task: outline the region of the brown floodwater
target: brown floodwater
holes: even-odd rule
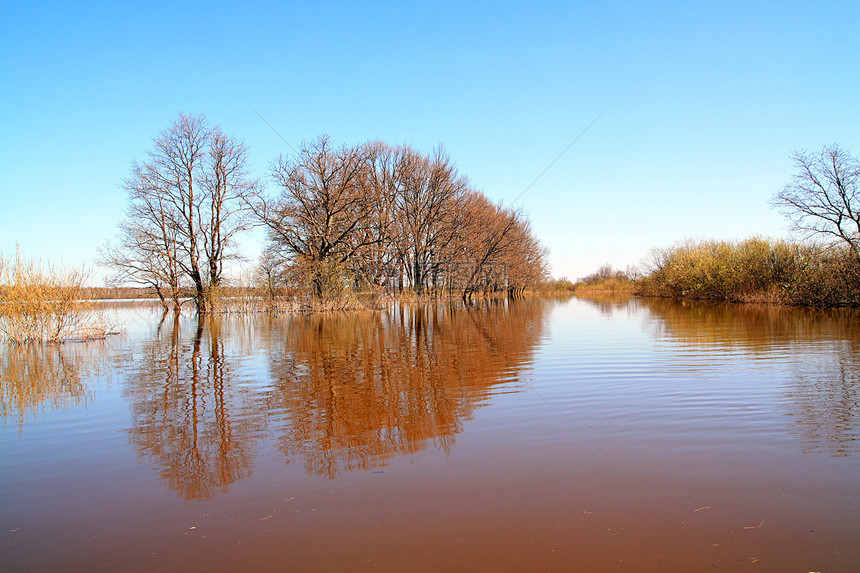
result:
[[[199,322],[192,316],[164,319],[149,306],[116,309],[124,334],[102,342],[0,348],[0,571],[711,571],[860,571],[860,314],[850,311],[685,303],[619,297],[561,300],[529,299],[471,307],[395,305],[382,311],[290,317],[230,316]]]

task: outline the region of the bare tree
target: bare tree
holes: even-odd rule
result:
[[[526,288],[546,280],[548,276],[548,249],[543,246],[533,232],[530,221],[522,212],[516,211],[515,216],[515,223],[510,232],[508,246],[498,259],[506,263],[508,291],[511,296],[521,295]]]
[[[283,262],[277,255],[270,246],[263,251],[255,268],[253,281],[261,292],[263,297],[268,301],[274,301],[284,287],[283,272],[282,266]]]
[[[463,290],[462,294],[465,299],[478,290],[493,291],[507,289],[507,261],[502,260],[509,250],[515,247],[515,232],[518,220],[516,212],[493,204],[481,193],[470,191],[462,204],[464,216],[458,237],[456,254],[461,266]]]
[[[519,211],[493,204],[483,194],[473,191],[468,194],[466,213],[458,241],[460,258],[466,271],[462,277],[462,297],[467,300],[476,292],[507,292],[511,295],[520,294],[524,288],[544,279],[546,274],[546,252],[532,232],[528,219]]]
[[[362,192],[368,201],[368,221],[356,230],[354,243],[361,245],[349,262],[349,270],[354,275],[356,282],[370,285],[392,287],[392,282],[399,273],[398,260],[391,247],[391,243],[395,220],[394,211],[396,183],[395,179],[398,150],[381,142],[375,141],[363,144],[362,149],[367,163]]]
[[[129,205],[126,211],[126,219],[120,223],[117,243],[108,243],[100,249],[98,263],[111,269],[115,272],[109,281],[115,285],[130,284],[153,288],[166,311],[172,303],[173,310],[179,310],[181,306],[182,275],[178,261],[178,232],[172,216],[172,209],[158,186],[158,178],[148,165],[133,164],[131,175],[126,179],[124,186],[129,195]]]
[[[275,199],[268,199],[259,194],[252,206],[259,221],[267,227],[270,241],[275,245],[290,264],[310,271],[315,295],[322,296],[324,277],[335,266],[339,267],[366,246],[379,240],[371,233],[373,203],[366,192],[367,158],[363,148],[333,148],[327,135],[304,145],[296,157],[280,156],[272,166],[271,175],[281,192]]]
[[[192,116],[181,114],[178,119],[154,141],[155,149],[149,153],[149,159],[145,165],[155,184],[153,190],[157,198],[167,204],[169,209],[169,219],[176,234],[177,264],[184,274],[192,281],[195,291],[195,301],[199,312],[206,312],[206,302],[204,276],[201,271],[201,253],[200,208],[203,202],[203,193],[200,187],[209,136],[205,120],[202,116]]]
[[[133,164],[131,173],[124,186],[130,197],[126,220],[120,225],[118,242],[102,249],[101,263],[115,270],[115,280],[152,286],[163,300],[162,289],[166,286],[178,309],[178,291],[184,278],[192,285],[198,312],[206,312],[208,294],[220,284],[224,261],[233,256],[231,248],[237,234],[247,228],[247,197],[257,186],[246,170],[247,150],[243,143],[223,133],[219,127],[209,128],[204,117],[180,114],[177,120],[157,138],[145,162]]]
[[[857,190],[860,179],[860,161],[843,148],[833,144],[822,148],[817,154],[808,152],[796,153],[792,157],[797,170],[790,183],[774,196],[772,203],[779,208],[791,221],[795,229],[811,236],[825,236],[846,243],[854,257],[860,260],[860,195]]]

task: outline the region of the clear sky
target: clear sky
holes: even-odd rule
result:
[[[788,226],[768,200],[792,175],[790,152],[837,142],[860,155],[860,2],[566,2],[550,3],[462,2],[404,3],[258,2],[246,9],[235,2],[175,2],[124,3],[6,2],[0,8],[0,248],[7,256],[16,250],[46,260],[93,268],[97,248],[114,235],[127,201],[121,185],[134,159],[143,157],[153,138],[182,112],[202,115],[248,143],[255,171],[264,176],[269,161],[288,148],[256,111],[293,145],[327,132],[338,143],[354,144],[370,139],[410,144],[426,152],[440,142],[475,186],[495,201],[510,204],[584,128],[605,110],[603,117],[515,203],[529,214],[537,234],[549,249],[553,276],[577,278],[607,262],[619,267],[639,263],[652,246],[665,247],[685,238],[741,239],[753,235],[788,237]],[[254,240],[247,242],[248,255],[256,255]]]

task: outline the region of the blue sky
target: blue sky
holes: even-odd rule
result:
[[[247,142],[255,171],[264,176],[269,161],[289,148],[257,115],[257,111],[293,145],[327,132],[338,143],[355,144],[372,138],[428,150],[441,143],[478,190],[507,205],[603,110],[606,114],[515,204],[528,212],[538,236],[549,247],[553,275],[576,278],[607,262],[619,267],[639,263],[649,250],[689,238],[741,239],[753,235],[788,237],[788,226],[768,200],[792,175],[790,152],[837,142],[860,155],[859,3],[828,2],[457,3],[257,3],[248,9],[232,3],[186,2],[87,4],[9,2],[0,10],[0,249],[8,256],[19,243],[22,253],[50,261],[93,268],[97,247],[113,236],[127,201],[121,185],[133,159],[142,158],[153,138],[182,112],[200,114]],[[252,237],[244,247],[253,258],[258,247]]]

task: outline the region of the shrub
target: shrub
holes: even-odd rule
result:
[[[652,253],[653,264],[650,274],[637,284],[637,295],[742,302],[765,302],[817,306],[857,306],[860,302],[860,265],[847,248],[792,244],[787,242],[752,238],[741,242],[712,241],[684,242],[667,249]]]

